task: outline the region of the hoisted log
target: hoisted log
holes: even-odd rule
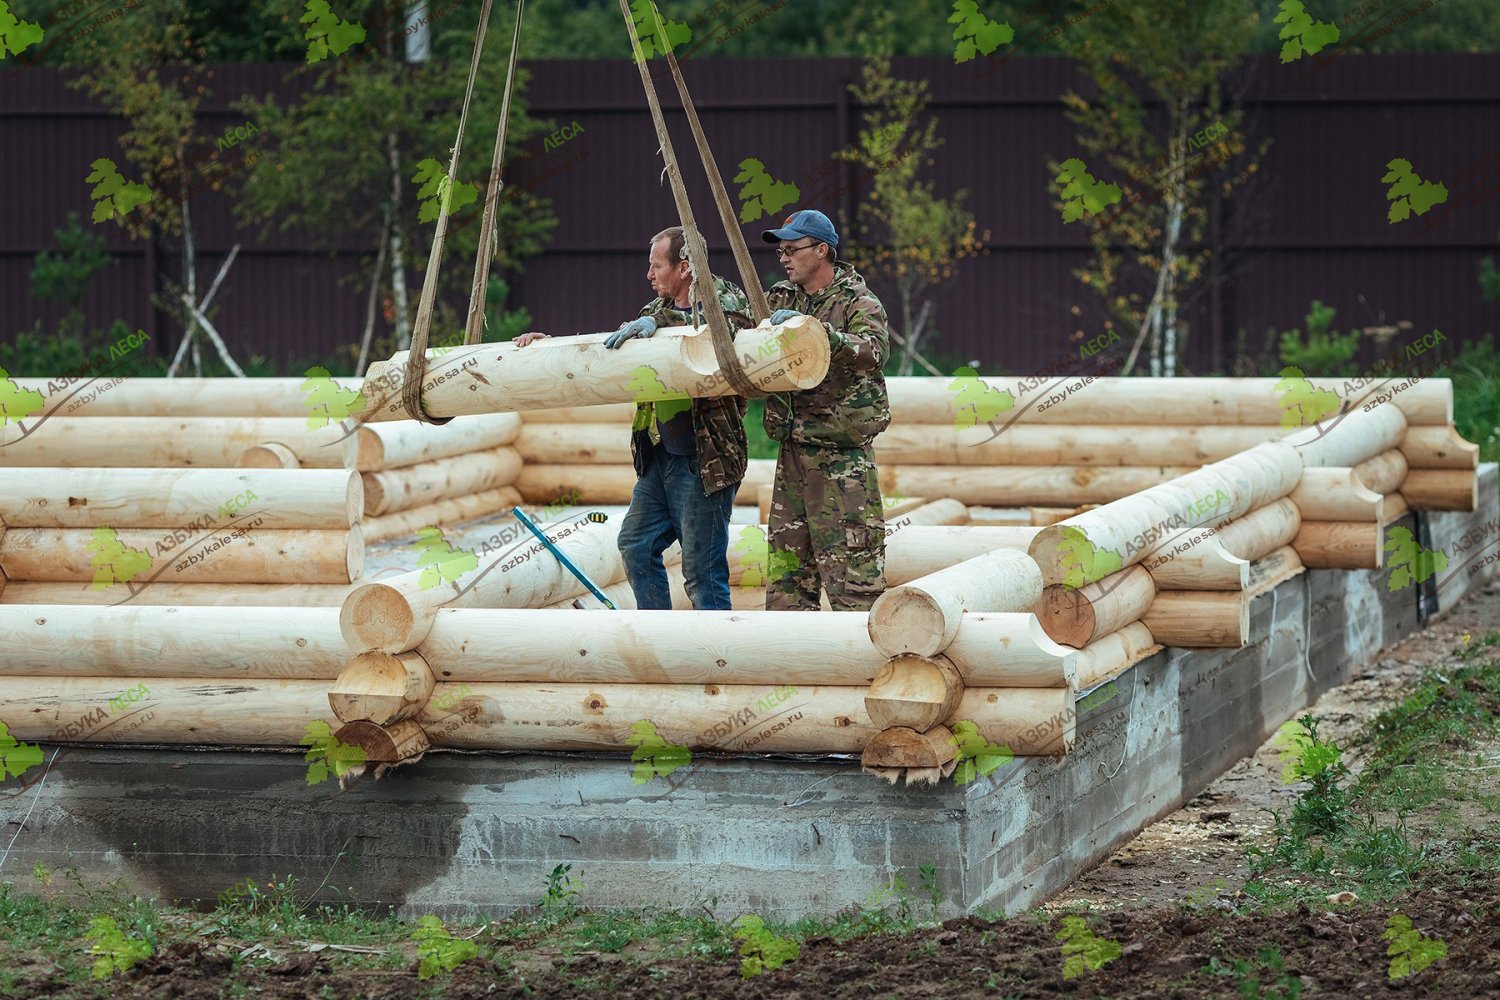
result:
[[[1162,646],[1156,642],[1147,626],[1141,622],[1134,622],[1115,632],[1096,639],[1077,653],[1076,688],[1080,690],[1090,689],[1119,674],[1133,665],[1160,650]]]
[[[218,417],[249,418],[306,416],[307,408],[306,379],[295,377],[242,379],[235,377],[178,378],[174,379],[131,376],[72,410],[68,408],[91,394],[88,382],[61,387],[60,381],[44,378],[16,378],[17,385],[43,393],[45,413],[61,405],[58,416],[99,417],[156,417],[173,418]],[[362,379],[337,377],[332,380],[342,390],[359,390]],[[53,392],[46,391],[49,383],[57,387]]]
[[[513,447],[503,446],[489,451],[464,454],[386,471],[362,473],[365,496],[364,514],[375,516],[408,510],[438,501],[467,496],[509,485],[514,482],[522,467],[520,456]]]
[[[603,404],[559,407],[528,410],[521,414],[524,425],[544,423],[609,425],[628,429],[633,421],[636,407],[634,403],[607,403]]]
[[[1133,567],[1079,588],[1053,584],[1045,589],[1036,611],[1039,621],[1049,637],[1061,644],[1080,649],[1100,638],[1139,620],[1150,607],[1156,595],[1156,587],[1150,573],[1140,566]]]
[[[1178,544],[1155,552],[1142,563],[1152,575],[1158,589],[1185,590],[1244,590],[1249,584],[1250,563],[1291,542],[1300,527],[1301,515],[1295,502],[1288,496],[1217,527],[1195,532]]]
[[[234,464],[238,468],[297,470],[301,468],[301,464],[294,452],[284,445],[274,442],[266,442],[260,445],[247,449],[239,455]]]
[[[67,607],[6,604],[0,608],[0,676],[41,678],[76,677],[330,680],[337,677],[349,654],[339,633],[336,608],[241,607],[232,614],[210,607]]]
[[[1033,613],[966,613],[953,641],[941,654],[956,664],[968,687],[1002,687],[1035,688],[1073,686],[1078,652],[1049,638]]]
[[[1378,523],[1304,521],[1291,543],[1304,567],[1316,569],[1380,569],[1383,565],[1383,542],[1384,528]]]
[[[139,591],[132,598],[121,585],[96,590],[91,583],[73,582],[52,583],[13,581],[0,596],[0,604],[98,606],[121,604],[128,598],[131,606],[185,606],[295,608],[306,607],[338,608],[352,589],[350,584],[289,584],[275,583],[253,584],[179,583],[158,582]],[[347,658],[348,648],[341,649],[341,658]]]
[[[259,511],[265,528],[346,529],[360,520],[364,494],[358,475],[348,470],[172,469],[116,469],[20,468],[6,470],[0,497],[0,518],[12,527],[89,528],[105,525],[118,528],[178,528],[210,517],[212,523],[234,520],[228,506]]]
[[[444,417],[616,402],[641,402],[682,397],[707,398],[734,394],[720,370],[706,328],[673,327],[617,350],[604,349],[605,333],[544,340],[520,349],[509,343],[456,348],[439,357],[428,351],[427,381],[422,388],[423,409],[431,416]],[[803,390],[818,385],[826,374],[831,350],[825,326],[811,317],[800,315],[777,327],[767,323],[734,334],[735,355],[751,358],[745,373],[758,388],[771,392]],[[366,401],[361,417],[372,422],[407,417],[401,397],[407,355],[401,351],[388,361],[371,364],[361,391]]]
[[[1141,619],[1155,641],[1164,645],[1187,648],[1238,648],[1248,644],[1250,599],[1238,592],[1180,591],[1163,591],[1158,593],[1150,608]]]
[[[869,631],[872,641],[890,657],[909,652],[929,656],[942,651],[954,640],[965,612],[1028,612],[1041,596],[1042,581],[1034,561],[1024,553],[1000,548],[884,591],[869,611]],[[971,529],[975,530],[1008,531],[1003,529]]]
[[[420,528],[431,525],[441,527],[475,519],[501,515],[522,503],[521,495],[511,486],[504,486],[468,495],[440,500],[409,509],[369,518],[362,524],[367,543],[372,544],[415,534]]]
[[[116,589],[116,601],[143,587],[149,589],[159,583],[349,583],[362,575],[365,553],[363,537],[357,525],[343,530],[263,530],[255,527],[253,516],[241,524],[189,534],[188,541],[167,551],[161,528],[120,528],[104,540],[149,557],[151,562],[125,580],[122,566],[118,566],[104,589]],[[0,564],[11,579],[41,582],[96,581],[106,565],[96,530],[23,528],[8,530],[0,546]]]
[[[1446,425],[1433,426],[1419,425],[1409,425],[1401,441],[1400,449],[1410,469],[1476,469],[1479,461],[1479,446],[1464,439],[1454,427]]]
[[[942,654],[926,657],[913,654],[904,654],[891,659],[882,666],[871,683],[865,698],[866,711],[873,724],[883,729],[900,726],[922,733],[949,718],[958,705],[965,689],[964,681],[957,667]]]
[[[350,659],[338,676],[328,695],[328,702],[336,717],[343,723],[366,721],[384,726],[413,716],[426,704],[434,689],[435,679],[423,657],[414,651],[394,655],[376,652],[367,652]]]
[[[1469,470],[1445,469],[1414,469],[1409,472],[1399,489],[1412,509],[1430,511],[1475,511],[1478,501],[1478,482],[1476,472]]]
[[[53,417],[27,434],[16,423],[0,427],[0,467],[165,468],[186,467],[233,468],[243,452],[266,442],[278,442],[292,451],[303,468],[351,468],[356,451],[355,436],[337,423],[309,431],[306,418],[207,418],[119,417],[104,421],[85,418]]]
[[[361,426],[357,436],[357,468],[363,472],[375,472],[411,466],[475,452],[488,451],[518,442],[523,426],[519,414],[479,414],[439,425],[410,420]]]
[[[351,591],[340,612],[341,631],[352,652],[379,651],[398,654],[417,647],[427,636],[439,607],[469,608],[484,607],[540,608],[586,590],[538,541],[527,545],[522,542],[491,554],[476,554],[477,565],[446,582],[418,570],[391,578],[388,582],[364,584]],[[606,586],[623,578],[623,567],[617,544],[620,521],[593,523],[581,517],[547,534],[597,586]]]

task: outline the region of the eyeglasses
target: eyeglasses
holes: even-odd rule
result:
[[[783,247],[777,247],[775,252],[779,259],[786,259],[802,249],[808,249],[817,245],[816,241],[815,243],[794,247],[785,248]]]

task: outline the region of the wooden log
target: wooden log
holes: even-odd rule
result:
[[[1306,468],[1331,467],[1351,467],[1399,445],[1409,423],[1400,406],[1380,406],[1368,411],[1351,411],[1316,424],[1291,431],[1283,440],[1299,452]]]
[[[1077,653],[1076,688],[1082,690],[1093,688],[1111,678],[1117,676],[1134,664],[1163,648],[1156,642],[1147,626],[1142,622],[1134,622],[1117,631],[1096,639]]]
[[[420,725],[411,719],[404,719],[386,726],[360,719],[344,725],[334,734],[336,740],[363,752],[366,764],[394,764],[414,758],[431,748],[431,742]]]
[[[875,439],[876,460],[881,465],[1013,465],[1116,466],[1201,465],[1220,460],[1281,435],[1280,426],[1201,426],[1119,425],[1110,421],[1094,426],[1016,423],[997,436],[987,424],[956,429],[950,424],[908,423],[905,413],[897,413],[893,425]],[[1011,414],[1003,413],[995,421],[1001,425]]]
[[[1409,472],[1400,487],[1401,492],[1412,509],[1428,511],[1473,511],[1477,509],[1478,497],[1478,482],[1476,472],[1469,470],[1445,469],[1416,469]]]
[[[306,418],[212,418],[120,417],[104,421],[85,418],[55,417],[23,431],[17,423],[0,427],[0,467],[167,468],[183,467],[232,468],[245,450],[270,442],[280,443],[291,451],[304,468],[352,468],[355,452],[355,438],[339,424],[308,430]]]
[[[771,500],[774,491],[773,484],[759,484],[756,490],[756,503],[759,522],[768,525]]]
[[[966,525],[908,524],[922,512],[918,511],[886,523],[885,573],[887,586],[907,583],[967,560],[979,553],[1002,549],[1025,552],[1039,528],[985,528]],[[764,588],[766,550],[768,535],[766,525],[731,525],[728,557],[731,586]]]
[[[1402,452],[1397,449],[1390,449],[1352,467],[1357,479],[1367,488],[1379,494],[1386,494],[1399,490],[1408,473],[1409,466]]]
[[[1034,613],[969,613],[965,615],[953,641],[941,654],[956,664],[968,687],[1003,687],[1036,688],[1073,686],[1078,652],[1048,638]]]
[[[239,607],[232,616],[212,607],[70,607],[8,604],[0,607],[0,634],[7,638],[0,646],[0,677],[54,678],[61,677],[188,678],[232,679],[237,678],[328,680],[337,677],[348,654],[338,630],[335,608]]]
[[[444,682],[543,684],[553,683],[726,685],[763,683],[769,678],[797,686],[867,686],[887,661],[868,637],[864,615],[839,612],[808,612],[795,615],[729,611],[606,611],[560,614],[549,610],[445,608],[437,612],[431,630],[418,649],[438,679]]]
[[[1032,518],[1028,508],[1002,508],[972,505],[967,508],[969,512],[969,523],[978,526],[995,526],[1018,527],[1032,526]]]
[[[1164,645],[1186,648],[1238,648],[1247,644],[1249,635],[1249,601],[1243,593],[1233,592],[1161,591],[1141,620],[1155,640]]]
[[[541,423],[586,424],[604,424],[629,428],[634,418],[636,407],[634,403],[609,403],[603,404],[526,410],[522,415],[523,425]]]
[[[43,378],[18,378],[13,380],[24,389],[39,391],[44,397],[44,412],[57,411],[59,416],[100,417],[225,417],[244,418],[289,417],[306,418],[308,394],[302,377],[240,379],[236,377],[180,378],[155,378],[130,376],[103,393],[88,399],[95,385],[87,381],[62,387],[63,380]],[[336,376],[333,380],[343,390],[357,390],[363,380]],[[49,393],[49,383],[57,387]]]
[[[1310,521],[1304,520],[1291,544],[1304,566],[1319,569],[1380,569],[1383,564],[1383,529],[1379,523]]]
[[[1012,550],[998,549],[885,591],[869,611],[869,633],[876,645],[890,657],[909,652],[931,657],[953,642],[965,612],[1016,612],[1030,610],[1041,596],[1041,576],[1029,555]]]
[[[524,464],[513,485],[529,503],[546,502],[554,497],[576,491],[586,502],[594,504],[629,504],[637,478],[631,465],[598,465]],[[753,504],[760,486],[771,484],[774,478],[775,461],[752,459],[736,494],[737,503]]]
[[[525,425],[515,444],[516,449],[526,463],[565,464],[608,464],[627,465],[631,463],[631,433],[629,424],[536,423]]]
[[[882,497],[882,514],[888,520],[915,513],[929,505],[929,499],[922,497]],[[940,520],[929,520],[915,521],[911,523],[967,523],[967,507],[956,501],[940,500],[941,508],[935,515]],[[949,522],[950,517],[956,519]]]
[[[384,726],[413,716],[426,704],[433,691],[436,679],[420,653],[413,651],[394,655],[377,652],[367,652],[350,659],[328,694],[328,702],[336,717],[342,722],[367,721]]]
[[[618,402],[638,402],[685,397],[708,398],[734,394],[727,380],[720,372],[707,328],[677,327],[660,330],[650,339],[636,341],[617,351],[604,348],[605,333],[550,339],[517,349],[512,343],[457,348],[438,358],[428,351],[427,380],[421,389],[424,411],[439,417]],[[767,323],[735,333],[734,346],[752,383],[768,392],[800,391],[820,384],[827,372],[831,348],[825,326],[814,318],[800,314],[779,327]],[[371,364],[361,391],[366,401],[361,415],[370,422],[406,418],[401,396],[406,357],[403,351],[388,361]]]
[[[1156,588],[1150,573],[1140,566],[1135,566],[1079,588],[1056,585],[1045,587],[1036,611],[1040,623],[1049,637],[1061,644],[1080,649],[1100,638],[1139,620],[1150,607],[1156,595]]]
[[[965,689],[964,681],[957,667],[948,659],[940,654],[930,657],[904,654],[887,661],[876,675],[865,696],[866,712],[872,723],[882,729],[900,726],[924,733],[949,717],[957,707]]]
[[[1300,527],[1302,515],[1292,498],[1283,498],[1216,527],[1204,528],[1169,548],[1156,551],[1142,563],[1152,575],[1158,589],[1185,590],[1243,590],[1248,586],[1251,562],[1291,542]]]
[[[522,503],[521,495],[510,485],[468,495],[439,500],[409,509],[370,518],[362,522],[366,541],[371,544],[414,535],[420,528],[430,525],[441,527],[475,519],[503,515]]]
[[[346,470],[174,469],[114,469],[21,468],[6,470],[4,487],[0,494],[0,518],[13,527],[88,528],[104,525],[120,528],[177,528],[196,523],[225,523],[235,519],[231,507],[260,510],[266,528],[346,529],[359,520],[364,495],[358,474]]]
[[[1034,506],[1026,509],[1032,526],[1043,527],[1063,521],[1079,512],[1076,507],[1038,507]]]
[[[967,526],[970,522],[968,509],[962,502],[949,498],[944,498],[919,503],[914,509],[902,510],[900,504],[886,510],[885,515],[887,522],[900,521],[913,526]]]
[[[489,451],[517,443],[522,431],[522,422],[518,414],[483,414],[454,420],[443,425],[426,424],[412,419],[360,426],[357,438],[356,467],[363,472],[375,472],[411,466],[475,452]]]
[[[1306,468],[1298,486],[1289,497],[1297,505],[1301,518],[1320,521],[1360,521],[1379,522],[1383,515],[1382,494],[1363,485],[1353,467]]]
[[[541,607],[585,592],[585,588],[538,542],[508,546],[495,553],[475,553],[478,565],[447,582],[421,570],[394,577],[387,582],[365,584],[352,591],[340,611],[341,631],[352,652],[379,651],[398,654],[417,647],[427,636],[439,607]],[[617,546],[619,520],[595,523],[581,517],[547,534],[584,574],[603,587],[623,577],[623,567]]]
[[[0,564],[11,579],[39,582],[104,581],[101,587],[117,590],[117,600],[160,583],[348,583],[361,576],[365,554],[363,538],[358,525],[342,530],[262,530],[255,526],[254,509],[227,526],[189,534],[187,543],[165,550],[162,529],[140,528],[53,529],[43,528],[9,529],[0,546]],[[114,558],[141,559],[140,569],[130,575],[127,562],[115,562],[112,576],[105,555],[115,543],[130,551]]]
[[[861,757],[862,768],[870,769],[902,769],[925,770],[939,768],[955,759],[957,746],[951,730],[939,724],[922,733],[907,727],[895,727],[878,732],[866,746]]]
[[[20,604],[90,606],[105,606],[128,602],[133,606],[234,607],[325,607],[338,608],[352,588],[349,584],[209,584],[159,582],[139,591],[132,598],[121,585],[96,590],[91,583],[74,582],[42,583],[14,581],[0,597],[0,604]],[[340,650],[340,663],[348,656],[348,648]]]
[[[1400,449],[1410,469],[1476,469],[1479,461],[1479,446],[1462,438],[1456,429],[1450,426],[1411,425],[1410,423],[1401,441]]]
[[[1383,525],[1388,525],[1402,518],[1409,512],[1410,507],[1402,493],[1394,493],[1385,498]]]
[[[1304,566],[1294,549],[1287,544],[1255,560],[1252,564],[1250,583],[1245,592],[1246,599],[1251,599],[1304,572]]]
[[[1008,748],[1017,756],[1060,755],[1072,748],[1076,731],[1075,692],[1072,688],[1031,689],[1013,688],[982,689],[968,688],[948,725],[951,730],[960,721],[972,721],[987,740]]]
[[[237,468],[296,470],[301,468],[301,464],[294,452],[284,445],[273,442],[267,442],[260,445],[249,448],[242,452],[235,462]]]
[[[994,423],[1008,434],[1022,423],[1106,427],[1138,425],[1165,426],[1280,426],[1287,405],[1273,378],[1140,378],[1096,377],[1086,383],[1079,375],[1038,379],[1037,375],[982,377],[978,380],[985,389],[1011,393],[1013,408],[998,415]],[[954,425],[964,404],[950,387],[951,377],[890,377],[886,379],[891,410],[897,425],[918,424]],[[1401,409],[1413,425],[1447,425],[1452,423],[1452,381],[1428,378],[1414,384],[1394,396],[1393,406],[1372,409]],[[1341,394],[1346,378],[1309,378],[1313,386]],[[1080,360],[1078,369],[1083,376],[1097,369]],[[964,417],[972,420],[973,410],[965,410]]]
[[[1298,452],[1288,444],[1279,441],[1260,444],[1204,468],[1221,476],[1230,484],[1233,499],[1230,505],[1233,517],[1263,507],[1293,491],[1302,475],[1305,467]]]
[[[365,515],[375,516],[408,510],[441,500],[468,496],[514,483],[522,467],[520,456],[514,448],[503,446],[489,451],[465,454],[387,471],[362,473],[365,492]]]
[[[1003,466],[981,467],[926,465],[882,467],[880,475],[881,491],[944,496],[969,505],[1017,506],[1034,504],[1106,502],[1129,496],[1195,470],[1186,466],[1120,467],[1052,466]]]

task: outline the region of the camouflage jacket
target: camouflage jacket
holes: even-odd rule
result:
[[[771,394],[765,401],[764,429],[772,440],[841,448],[864,447],[890,424],[891,418],[882,366],[890,348],[886,313],[879,299],[868,289],[862,276],[847,262],[835,262],[835,276],[828,286],[811,296],[789,281],[778,282],[767,294],[770,310],[794,309],[823,321],[829,333],[831,352],[828,374],[820,385],[803,391]]]
[[[732,395],[692,400],[691,414],[701,482],[706,496],[737,484],[743,479],[748,465],[748,445],[743,422],[747,403],[743,397]],[[754,326],[750,317],[751,309],[745,293],[735,284],[715,275],[714,281],[719,300],[733,331]],[[638,404],[632,432],[632,457],[637,476],[644,475],[651,451],[648,429],[652,419],[653,403]],[[660,327],[703,324],[706,319],[694,324],[688,310],[679,308],[665,297],[655,299],[641,309],[639,316],[651,316]]]

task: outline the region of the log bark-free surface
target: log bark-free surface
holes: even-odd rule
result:
[[[931,657],[904,654],[887,661],[875,676],[865,697],[866,712],[873,723],[883,729],[897,726],[906,727],[918,732],[925,732],[949,717],[956,708],[965,688],[963,679],[957,667],[941,653]]]
[[[921,465],[952,464],[979,466],[999,465],[1118,466],[1200,465],[1223,459],[1262,442],[1278,438],[1282,432],[1280,426],[1185,426],[1121,425],[1109,421],[1098,425],[1014,424],[997,437],[987,425],[957,429],[951,424],[909,423],[897,412],[892,426],[874,440],[877,462],[883,464]],[[1002,413],[997,424],[1010,416]]]
[[[907,523],[908,519],[915,520],[919,511],[887,521],[885,544],[885,576],[888,587],[906,583],[990,551],[1008,549],[1024,553],[1039,528],[978,527],[967,525],[939,525]],[[764,525],[731,525],[728,557],[731,586],[765,587],[765,550],[768,528]]]
[[[1291,544],[1305,567],[1321,569],[1380,569],[1383,564],[1383,539],[1384,529],[1379,523],[1333,522],[1311,521],[1304,520]]]
[[[1462,438],[1456,429],[1447,425],[1437,426],[1409,425],[1401,441],[1400,449],[1411,469],[1477,469],[1479,457],[1479,446]]]
[[[1158,589],[1189,590],[1242,590],[1248,586],[1250,562],[1291,542],[1300,527],[1301,517],[1298,507],[1291,498],[1283,498],[1212,529],[1195,532],[1172,547],[1154,552],[1143,564],[1151,573]]]
[[[1156,641],[1164,645],[1188,648],[1240,648],[1248,642],[1249,628],[1249,600],[1243,593],[1234,592],[1161,591],[1141,620]]]
[[[953,642],[965,612],[1010,612],[1029,611],[1041,596],[1041,577],[1032,559],[1024,553],[1001,548],[885,591],[868,612],[871,639],[890,657],[909,652],[931,657]],[[1008,529],[977,529],[1003,531]]]
[[[1072,748],[1076,731],[1075,692],[1072,688],[1026,689],[983,689],[969,688],[965,693],[953,717],[946,722],[950,730],[961,720],[974,721],[981,735],[991,742],[1007,747],[1017,755],[1061,755]]]
[[[134,591],[164,583],[348,583],[360,576],[364,563],[364,541],[358,525],[344,530],[264,530],[254,527],[253,508],[237,522],[225,527],[190,534],[187,542],[166,551],[162,528],[121,528],[102,540],[92,529],[9,529],[0,545],[0,564],[11,579],[44,582],[99,581],[103,572],[104,589],[114,589],[121,600]],[[118,565],[112,577],[103,560],[121,557],[99,546],[118,544],[151,560],[133,575]]]
[[[1151,574],[1138,565],[1079,588],[1055,585],[1045,588],[1036,615],[1048,635],[1058,643],[1081,649],[1099,638],[1140,619],[1153,602],[1157,591]]]
[[[301,464],[294,452],[284,445],[273,442],[269,442],[247,449],[241,453],[234,463],[237,468],[296,470],[301,468]]]
[[[513,485],[529,503],[548,503],[557,497],[577,491],[584,502],[598,504],[629,504],[637,478],[632,465],[596,465],[529,464],[524,464]],[[753,505],[762,486],[771,484],[774,476],[775,461],[751,459],[748,464],[747,472],[736,493],[736,503]]]
[[[605,333],[553,338],[519,348],[512,343],[479,345],[445,351],[440,358],[430,351],[422,397],[424,412],[439,417],[619,402],[641,402],[682,397],[707,398],[734,394],[719,369],[707,328],[676,327],[659,330],[651,338],[632,340],[616,351],[604,348]],[[757,387],[770,392],[802,390],[819,384],[827,372],[830,347],[825,327],[812,317],[800,315],[779,326],[765,324],[734,335],[735,355],[752,358],[745,373]],[[367,401],[361,415],[371,422],[407,417],[401,398],[406,356],[404,351],[388,361],[371,364],[361,391]]]
[[[102,393],[93,391],[112,379],[78,382],[49,394],[47,384],[60,385],[61,380],[45,378],[14,378],[19,386],[39,392],[44,396],[44,412],[71,417],[223,417],[250,418],[307,416],[306,379],[297,377],[240,379],[236,377],[156,378],[129,376]],[[344,390],[358,390],[362,379],[337,377],[332,381]]]
[[[1195,470],[1187,466],[1116,467],[1063,466],[992,466],[905,465],[880,468],[881,492],[950,497],[968,505],[1014,506],[1036,504],[1108,503]]]
[[[493,450],[516,442],[522,431],[522,422],[518,413],[473,415],[437,425],[411,420],[404,420],[360,426],[357,437],[357,468],[365,473],[407,467],[459,455]]]
[[[429,525],[441,527],[479,518],[500,517],[522,503],[521,495],[510,485],[468,495],[441,500],[409,509],[369,518],[362,523],[367,543],[375,543],[413,535],[421,528]]]
[[[1328,467],[1352,467],[1399,445],[1410,423],[1400,406],[1383,405],[1368,411],[1352,411],[1291,432],[1284,438],[1285,443],[1296,448],[1307,468]]]
[[[1048,637],[1033,613],[969,613],[964,616],[955,638],[942,653],[959,667],[968,687],[1060,687],[1073,685],[1077,651],[1057,643]]]
[[[468,496],[509,485],[517,478],[522,466],[520,455],[512,448],[506,446],[483,452],[475,452],[385,471],[363,473],[366,515],[375,516],[408,510],[441,500]]]
[[[527,423],[514,444],[525,462],[551,464],[627,464],[631,462],[630,439],[630,424]]]
[[[350,584],[239,584],[157,583],[138,591],[132,598],[121,585],[95,590],[91,582],[36,582],[14,581],[0,595],[0,604],[19,604],[103,606],[127,603],[132,606],[182,606],[295,608],[308,607],[338,608],[352,588]],[[349,654],[346,646],[341,652],[341,661]]]
[[[1161,649],[1144,622],[1135,622],[1115,632],[1097,639],[1077,653],[1076,687],[1079,691],[1091,688],[1121,673],[1129,667]]]
[[[12,527],[91,528],[106,525],[118,528],[177,528],[211,517],[209,524],[234,520],[226,505],[261,511],[265,528],[346,529],[360,519],[364,493],[358,475],[348,470],[172,469],[122,469],[20,468],[6,470],[0,490],[0,518]]]
[[[274,441],[291,450],[303,468],[352,468],[355,452],[355,437],[337,423],[309,431],[306,418],[208,418],[120,417],[107,420],[55,417],[24,432],[16,423],[0,427],[0,467],[54,466],[92,468],[162,468],[185,467],[234,468],[243,451]]]
[[[1290,499],[1297,505],[1300,515],[1309,520],[1338,521],[1362,521],[1379,522],[1383,515],[1382,494],[1365,485],[1352,467],[1306,468],[1297,487],[1290,495]]]
[[[862,767],[869,769],[894,769],[927,770],[938,768],[954,760],[957,747],[952,732],[945,726],[938,725],[922,733],[907,727],[895,727],[881,731],[867,745],[861,756]],[[896,775],[888,775],[889,780],[894,782]]]
[[[328,695],[329,706],[343,724],[363,720],[384,726],[413,716],[426,704],[433,691],[435,679],[425,660],[416,651],[393,655],[376,652],[367,652],[352,658],[341,671]]]
[[[1409,472],[1401,486],[1401,492],[1412,509],[1430,511],[1472,511],[1476,509],[1478,494],[1476,473],[1469,470],[1414,469]]]

